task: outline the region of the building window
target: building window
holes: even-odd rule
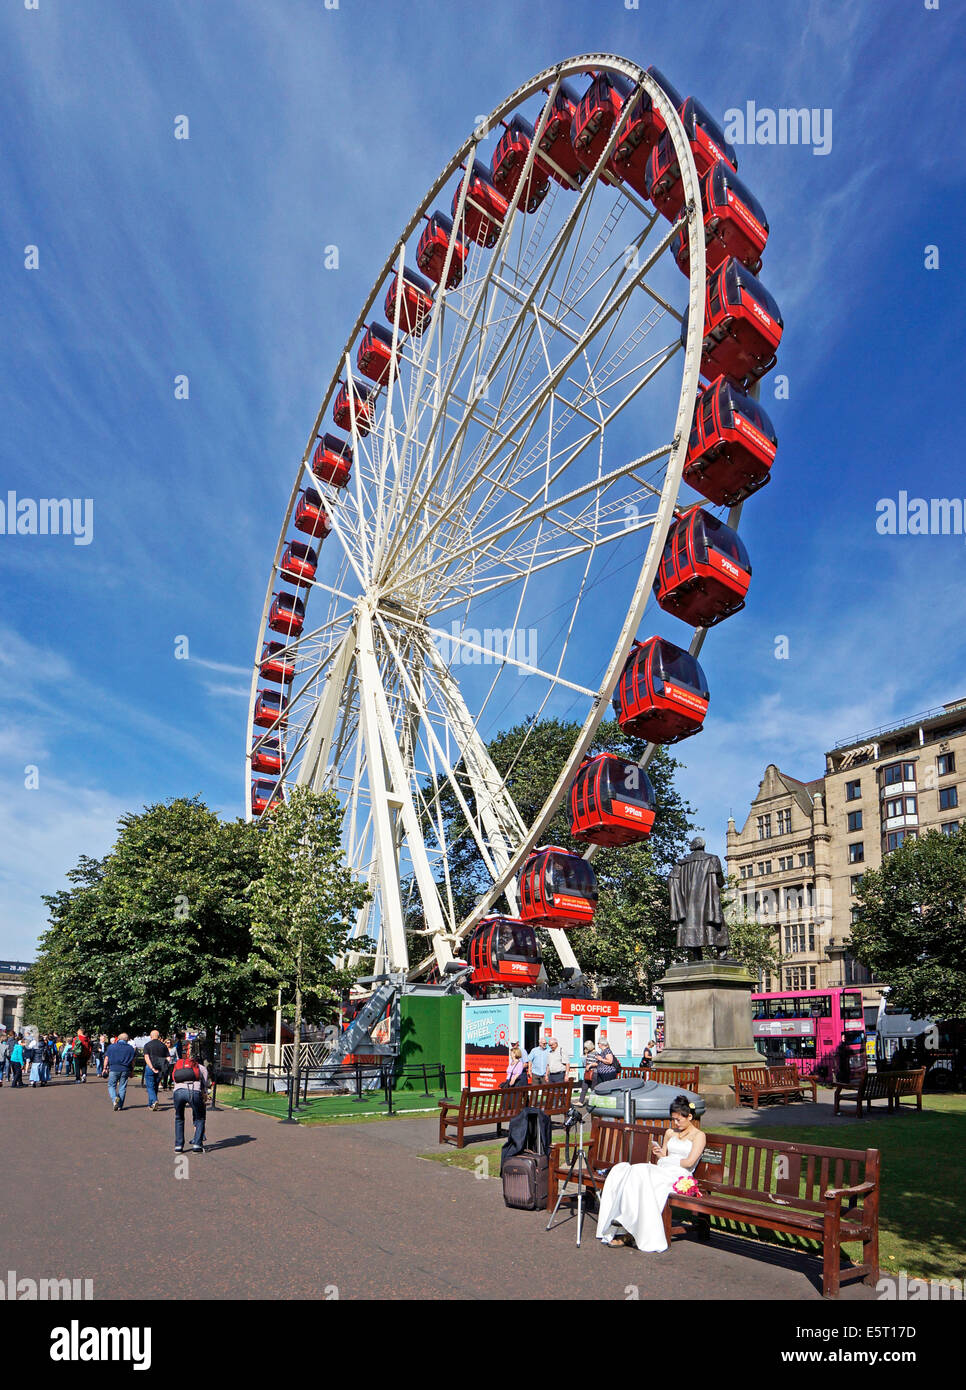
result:
[[[939,810],[946,810],[954,808],[958,806],[958,788],[954,786],[945,788],[939,790]]]
[[[771,825],[771,815],[768,814],[757,817],[758,836],[759,840],[770,838],[772,834]]]
[[[781,835],[791,833],[791,812],[789,808],[784,810],[779,810],[777,814],[778,822],[778,834]]]
[[[814,953],[815,949],[815,939],[814,926],[809,923],[808,930],[808,950]]]
[[[850,911],[850,920],[851,924],[855,924],[858,921],[861,914],[861,909],[858,907],[852,907]]]
[[[806,862],[808,866],[814,866],[815,860],[814,852],[808,852],[806,858]]]
[[[886,838],[887,842],[887,852],[891,852],[898,848],[909,838],[916,838],[916,832],[910,829],[906,829],[888,833]]]
[[[806,853],[800,853],[799,855],[798,862],[800,867],[804,867],[806,864]]]
[[[810,909],[814,904],[814,885],[810,883],[806,885],[806,904]]]
[[[949,753],[947,754],[940,754],[937,759],[937,771],[939,776],[945,776],[955,772],[955,753]]]
[[[882,770],[883,784],[888,786],[897,783],[907,781],[915,782],[915,762],[898,762],[885,766]]]
[[[849,863],[856,863],[864,861],[864,842],[854,842],[849,845]]]
[[[940,828],[941,832],[946,835],[955,835],[959,829],[959,822],[955,821],[952,821],[941,824]]]
[[[862,881],[863,874],[860,874],[851,876],[850,883],[851,894],[854,895]]]
[[[813,990],[816,989],[816,967],[812,966],[809,969],[809,989]]]
[[[860,780],[855,780],[846,783],[846,801],[853,801],[861,798],[861,784]]]
[[[862,829],[862,810],[848,813],[847,820],[847,828],[849,833],[854,833]]]

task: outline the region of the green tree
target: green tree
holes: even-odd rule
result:
[[[963,824],[951,836],[932,830],[917,839],[909,839],[884,859],[880,868],[865,871],[856,893],[858,916],[851,928],[851,952],[872,971],[874,979],[890,985],[889,1003],[920,1018],[966,1018],[966,831]]]
[[[763,975],[781,971],[780,947],[777,933],[768,924],[758,921],[748,913],[737,876],[731,874],[727,881],[727,890],[723,897],[723,909],[728,926],[730,942],[728,954],[745,965],[756,980]]]
[[[260,872],[258,831],[240,821],[223,822],[197,799],[178,799],[121,817],[118,841],[102,863],[86,858],[68,876],[74,887],[45,897],[51,925],[41,942],[34,1007],[69,1031],[78,1022],[108,1030],[200,1027],[205,1032],[210,1056],[217,1027],[227,1031],[240,1028],[266,1012],[267,992],[265,965],[252,956],[248,888]]]
[[[359,971],[337,967],[336,958],[344,955],[357,913],[369,899],[369,890],[355,880],[345,862],[341,839],[342,811],[335,792],[316,793],[306,787],[294,787],[285,802],[273,811],[260,835],[259,854],[262,874],[251,886],[253,968],[265,959],[274,982],[294,995],[294,1083],[297,1095],[302,1021],[307,1001],[316,1012],[339,1000]]]
[[[72,887],[44,897],[50,924],[40,943],[37,958],[24,978],[27,989],[24,1004],[25,1021],[34,1024],[42,1031],[70,1034],[78,1025],[93,1027],[101,1018],[101,1002],[98,981],[92,964],[91,941],[102,939],[103,931],[99,923],[99,890],[104,871],[104,862],[82,855],[79,864],[65,875]]]
[[[574,949],[588,980],[605,995],[636,1002],[653,999],[654,985],[675,955],[675,931],[671,924],[665,876],[672,863],[686,850],[693,812],[674,787],[675,759],[664,749],[657,749],[648,769],[658,803],[653,831],[646,841],[620,848],[598,849],[593,861],[600,888],[600,901],[593,925],[572,931]],[[525,823],[533,823],[579,733],[579,724],[547,719],[520,724],[496,735],[487,748]],[[426,800],[432,805],[437,797],[444,826],[450,885],[459,917],[467,915],[492,882],[449,781],[441,777],[427,789]],[[607,750],[630,761],[640,761],[647,741],[626,735],[615,721],[604,721],[599,728],[591,753]],[[412,960],[426,954],[425,921],[412,884],[407,922]],[[582,851],[587,847],[571,835],[566,798],[545,833],[544,842]],[[562,976],[556,955],[546,939],[543,944],[548,978],[556,983]],[[460,766],[454,772],[467,805],[474,809],[473,789]],[[439,845],[428,816],[425,820],[427,843]]]

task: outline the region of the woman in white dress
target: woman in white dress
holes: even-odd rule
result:
[[[691,1175],[705,1148],[706,1136],[694,1122],[694,1111],[686,1096],[677,1096],[670,1106],[670,1126],[661,1145],[652,1140],[651,1149],[658,1162],[615,1165],[607,1175],[601,1196],[596,1235],[607,1246],[632,1242],[641,1251],[662,1252],[667,1249],[662,1213],[672,1189],[678,1180]],[[630,1241],[622,1239],[622,1232],[626,1233]]]

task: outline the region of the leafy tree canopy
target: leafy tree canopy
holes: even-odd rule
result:
[[[858,959],[872,970],[874,978],[890,986],[889,1003],[920,1018],[966,1018],[966,833],[962,824],[952,836],[931,830],[917,839],[910,839],[886,857],[879,869],[866,870],[856,892],[858,915],[851,929],[851,950]]]

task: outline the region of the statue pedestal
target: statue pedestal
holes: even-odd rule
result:
[[[709,1108],[736,1108],[732,1067],[736,1065],[763,1065],[766,1059],[755,1049],[752,1027],[751,993],[755,984],[746,968],[737,962],[729,960],[705,960],[672,966],[660,983],[664,991],[665,1049],[659,1054],[656,1065],[701,1065],[699,1089]]]

